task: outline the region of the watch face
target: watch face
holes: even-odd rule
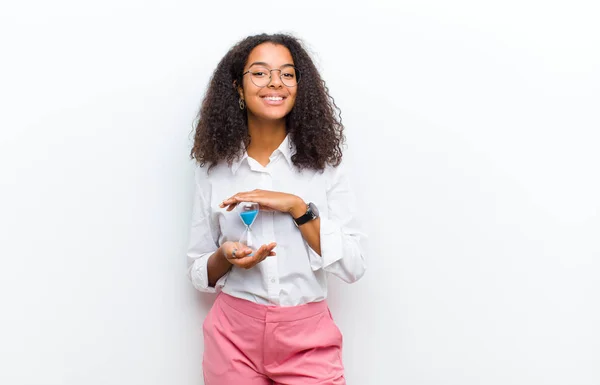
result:
[[[319,212],[317,207],[314,203],[310,202],[309,205],[309,210],[310,210],[313,217],[314,218],[320,217],[319,216]]]

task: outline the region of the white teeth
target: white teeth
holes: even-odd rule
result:
[[[280,101],[284,99],[281,97],[265,97],[265,99],[273,101]]]

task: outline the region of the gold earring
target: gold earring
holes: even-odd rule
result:
[[[245,106],[245,103],[243,99],[241,97],[239,100],[239,106],[241,110],[244,110]]]

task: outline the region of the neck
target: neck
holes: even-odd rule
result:
[[[248,155],[262,163],[261,160],[268,160],[269,157],[279,146],[285,138],[287,134],[286,130],[285,119],[282,119],[274,121],[268,121],[260,120],[255,117],[248,115],[248,131],[251,138],[250,144],[247,150]]]

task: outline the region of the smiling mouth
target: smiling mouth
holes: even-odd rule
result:
[[[270,101],[281,101],[286,98],[279,96],[264,96],[260,98]]]

